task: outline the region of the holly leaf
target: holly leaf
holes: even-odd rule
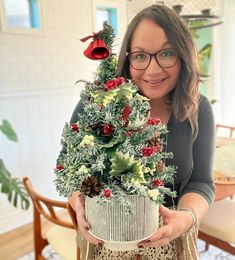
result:
[[[130,156],[128,152],[125,154],[121,153],[123,152],[119,152],[115,154],[115,155],[111,160],[112,164],[111,166],[111,170],[110,174],[117,177],[122,175],[123,174],[129,173],[135,181],[144,181],[143,176],[142,166],[140,162],[137,160],[135,160],[133,156]]]
[[[98,104],[102,104],[105,93],[104,93],[105,91],[100,89],[92,92],[91,91],[91,95],[94,99],[94,102]]]
[[[129,84],[124,84],[126,85],[120,85],[119,89],[120,91],[119,90],[117,98],[120,102],[120,100],[126,101],[130,101],[133,97],[133,94],[136,92],[133,92],[134,88],[133,89],[133,85]]]
[[[113,99],[116,97],[119,90],[119,88],[115,88],[117,89],[113,89],[106,92],[106,91],[100,89],[95,91],[91,92],[91,96],[94,98],[94,102],[98,104],[101,104],[105,106],[112,101],[116,99]]]
[[[139,111],[137,111],[136,117],[134,121],[129,121],[128,125],[127,125],[126,129],[131,130],[139,129],[139,128],[143,127],[147,124],[148,118],[148,117],[141,119],[140,116]]]
[[[136,161],[136,162],[132,170],[133,174],[133,177],[132,177],[135,182],[140,183],[144,183],[146,182],[144,178],[143,167],[143,165],[139,162],[141,161]]]
[[[115,154],[115,155],[111,160],[112,164],[111,166],[111,170],[110,174],[116,176],[121,176],[123,173],[128,171],[132,169],[135,163],[133,156],[129,156],[129,153],[124,154],[121,152],[119,152]]]
[[[118,138],[112,138],[108,143],[100,145],[101,148],[110,148],[114,146],[119,143],[120,139]]]
[[[120,134],[118,135],[111,138],[113,139],[108,140],[110,141],[104,144],[103,144],[98,145],[102,148],[110,148],[115,146],[119,144],[119,143],[123,143],[125,140],[125,139],[122,134]]]

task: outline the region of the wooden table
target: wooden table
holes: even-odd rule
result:
[[[229,197],[235,194],[235,184],[215,184],[215,200],[219,200],[223,199],[227,197]]]
[[[221,179],[217,178],[223,175],[223,170],[219,169],[220,171],[215,170],[214,172],[215,176],[215,189],[216,191],[215,196],[215,200],[220,200],[235,195],[235,184],[234,177],[229,179],[228,177],[224,182],[222,177]],[[233,138],[224,138],[218,137],[216,141],[216,158],[218,152],[219,154],[220,150],[220,149],[224,149],[226,154],[228,152],[226,149],[226,145],[230,145],[235,143],[235,139]],[[229,150],[229,152],[228,157],[225,153],[225,161],[229,156],[232,165],[234,165],[235,155],[234,147],[233,150]],[[226,174],[224,176],[226,179]],[[235,169],[234,167],[234,171],[235,173]]]

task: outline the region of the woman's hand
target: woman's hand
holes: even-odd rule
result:
[[[74,193],[69,199],[69,201],[76,213],[77,221],[79,228],[79,230],[87,241],[88,241],[92,244],[100,246],[100,247],[103,246],[104,242],[101,240],[99,240],[97,239],[88,232],[90,228],[90,227],[85,217],[85,201],[84,197],[80,196],[78,192]]]
[[[174,210],[170,210],[167,208],[161,205],[160,208],[160,214],[162,215],[163,219],[163,226],[158,229],[154,234],[146,240],[142,241],[137,245],[140,247],[157,247],[162,246],[167,244],[171,241],[180,236],[190,229],[193,223],[193,220],[191,216],[187,212]]]

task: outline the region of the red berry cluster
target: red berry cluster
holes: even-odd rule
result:
[[[154,148],[152,147],[144,147],[142,150],[142,155],[145,156],[150,156],[154,154],[156,152]]]
[[[110,189],[104,189],[103,192],[104,197],[109,198],[111,195],[111,193]]]
[[[113,134],[115,129],[112,125],[108,124],[105,124],[103,128],[103,132],[104,136],[109,136]]]
[[[123,77],[118,77],[117,79],[113,79],[106,82],[104,86],[104,89],[106,92],[112,89],[115,89],[116,88],[124,82],[125,82],[125,78]]]
[[[126,105],[123,110],[122,114],[122,118],[124,121],[128,121],[129,115],[130,115],[132,111],[132,107],[130,105]]]
[[[161,120],[158,118],[153,118],[149,119],[147,123],[150,125],[157,125],[161,123]]]
[[[162,147],[163,146],[157,145],[156,146],[148,147],[146,147],[142,148],[142,155],[145,156],[150,156],[160,151],[161,151]]]
[[[155,187],[163,186],[163,184],[162,180],[158,179],[154,179],[152,182],[152,186]]]
[[[75,123],[71,123],[73,124],[70,124],[70,126],[72,130],[72,131],[77,132],[79,132],[80,128],[79,130],[79,126]]]
[[[64,170],[64,166],[62,165],[56,165],[56,170],[59,171]]]

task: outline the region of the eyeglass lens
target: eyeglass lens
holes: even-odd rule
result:
[[[133,68],[138,70],[145,69],[148,67],[151,61],[151,57],[154,56],[155,59],[159,66],[163,68],[167,68],[171,67],[175,65],[177,60],[177,55],[174,49],[163,49],[154,54],[152,54],[145,52],[140,51],[132,52],[127,55],[129,59],[130,63]]]

